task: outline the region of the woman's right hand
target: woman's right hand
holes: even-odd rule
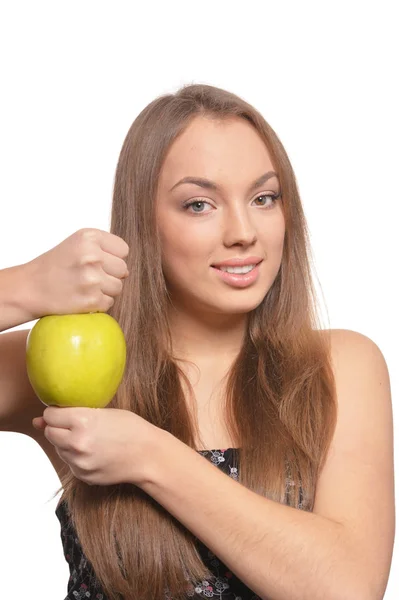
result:
[[[121,293],[124,279],[128,276],[128,269],[125,260],[129,251],[129,246],[123,239],[109,232],[92,228],[85,228],[77,231],[53,248],[26,264],[26,274],[30,279],[32,294],[26,301],[31,304],[30,310],[35,319],[54,314],[70,314],[108,311],[114,303],[114,298]]]

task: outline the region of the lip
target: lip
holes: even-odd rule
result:
[[[221,270],[216,267],[212,267],[219,278],[225,283],[232,287],[239,288],[244,288],[250,285],[255,283],[258,279],[260,274],[260,262],[249,273],[245,274],[232,274]]]
[[[232,258],[222,262],[212,264],[211,266],[214,267],[228,266],[235,267],[251,265],[257,265],[264,260],[260,257],[255,256],[251,256],[246,258]]]

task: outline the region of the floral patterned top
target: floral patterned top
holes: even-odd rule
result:
[[[107,600],[107,597],[103,591],[96,577],[92,567],[85,556],[76,533],[68,516],[67,506],[63,500],[58,506],[55,512],[61,524],[61,536],[65,558],[69,566],[70,574],[67,589],[67,595],[64,600],[80,600],[89,598],[93,600]],[[197,538],[198,549],[204,563],[214,575],[213,581],[200,581],[192,594],[198,598],[214,598],[218,600],[262,600],[240,580]],[[224,472],[237,481],[239,476],[238,465],[238,459],[239,449],[235,448],[217,450],[205,450],[197,451]]]

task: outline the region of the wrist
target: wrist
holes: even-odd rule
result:
[[[39,318],[35,316],[30,307],[33,291],[30,289],[31,283],[27,265],[21,263],[21,265],[9,267],[1,271],[0,292],[0,331],[6,330]]]
[[[37,269],[35,261],[31,261],[22,265],[20,275],[22,276],[23,280],[21,287],[24,309],[27,313],[31,315],[31,320],[39,319],[47,314],[44,308],[42,297],[44,295],[39,293],[41,282],[40,274]]]
[[[141,489],[147,493],[160,483],[165,474],[169,459],[174,453],[178,452],[178,446],[183,443],[167,431],[158,427],[154,426],[154,430],[146,450],[146,459],[143,463],[143,468],[142,481],[140,485]]]

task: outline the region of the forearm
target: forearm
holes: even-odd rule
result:
[[[355,554],[351,549],[344,527],[340,524],[315,514],[295,509],[263,497],[249,490],[220,471],[203,457],[169,434],[154,459],[152,470],[148,480],[142,488],[175,517],[197,537],[239,578],[262,599],[277,600],[347,600],[365,598],[359,592],[361,576]]]
[[[4,331],[11,328],[33,320],[37,318],[28,310],[29,296],[32,293],[28,290],[29,282],[28,265],[19,265],[0,270],[0,331]]]

